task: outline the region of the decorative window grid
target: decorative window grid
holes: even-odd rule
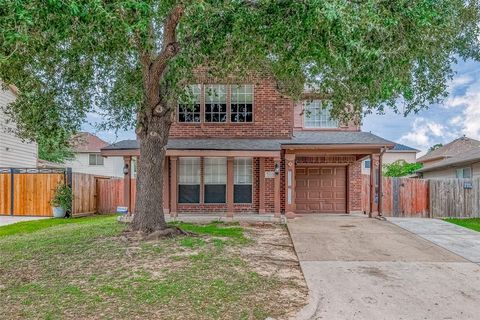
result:
[[[179,160],[179,184],[184,185],[200,185],[200,157],[180,157]]]
[[[319,100],[313,100],[305,103],[304,117],[305,128],[338,128],[338,122],[336,119],[332,119],[330,114],[332,107],[330,103]]]
[[[231,88],[231,113],[230,117],[232,122],[253,122],[253,85],[233,85]]]
[[[224,183],[226,186],[227,180],[227,159],[224,157],[213,157],[211,158],[204,158],[204,182],[206,185],[211,184],[219,185]]]
[[[314,164],[335,163],[348,163],[350,164],[355,162],[356,160],[355,156],[345,155],[340,155],[338,156],[324,156],[302,157],[297,157],[296,159],[296,163],[299,164]]]
[[[104,165],[104,158],[99,154],[89,154],[89,165],[94,166]]]
[[[240,185],[251,185],[253,180],[252,177],[252,158],[235,158],[234,161],[234,184]]]
[[[205,88],[205,122],[227,122],[227,87],[224,85],[206,85]]]
[[[190,85],[188,88],[188,101],[183,102],[179,103],[178,108],[178,122],[185,122],[196,123],[200,122],[201,116],[201,106],[200,102],[201,86],[197,84],[198,85]]]

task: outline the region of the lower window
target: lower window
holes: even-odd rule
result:
[[[234,163],[234,203],[252,203],[252,158],[235,158]]]
[[[206,203],[226,203],[226,193],[227,171],[227,159],[223,157],[221,158],[204,158],[204,201]]]
[[[200,203],[200,158],[192,157],[180,157],[179,160],[179,173],[178,196],[178,203]]]

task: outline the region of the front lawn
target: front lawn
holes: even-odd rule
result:
[[[455,219],[457,218],[448,218],[443,220],[460,226],[474,230],[480,232],[480,218],[457,219]]]
[[[199,225],[179,223],[180,228],[194,232],[199,236],[185,237],[149,242],[122,233],[124,226],[117,223],[115,215],[72,219],[32,221],[0,227],[0,319],[80,319],[91,318],[114,319],[264,319],[268,316],[281,319],[292,315],[306,303],[306,288],[285,227],[277,225],[233,225],[218,223]]]

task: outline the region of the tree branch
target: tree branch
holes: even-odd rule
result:
[[[163,72],[167,62],[178,53],[180,49],[180,45],[177,41],[177,36],[176,31],[179,21],[182,16],[184,12],[184,7],[180,5],[175,7],[174,7],[167,17],[164,24],[164,29],[163,46],[162,50],[156,59],[152,62],[152,69],[153,73],[159,75]]]

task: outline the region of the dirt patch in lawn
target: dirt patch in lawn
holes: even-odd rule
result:
[[[292,244],[285,226],[273,224],[227,224],[217,223],[205,225],[176,224],[197,235],[149,241],[122,232],[123,227],[113,220],[102,219],[92,223],[71,224],[53,227],[34,233],[0,238],[0,295],[3,301],[0,305],[0,319],[35,319],[39,318],[88,319],[263,319],[267,317],[286,319],[292,316],[307,302],[307,289]]]

